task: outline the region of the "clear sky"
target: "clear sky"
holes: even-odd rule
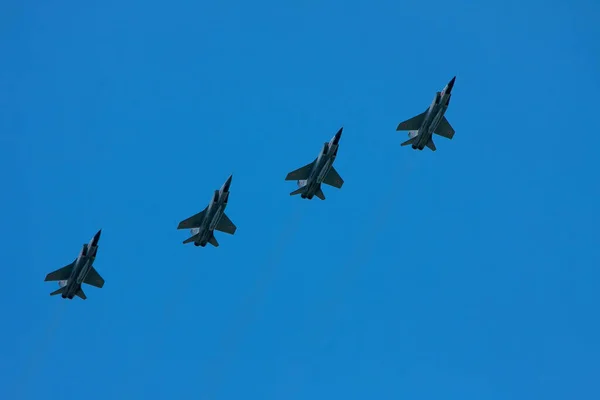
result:
[[[600,83],[600,3],[592,0],[418,1],[116,1],[7,1],[0,4],[0,165],[3,193],[0,198],[3,325],[0,331],[0,399],[199,399],[248,400],[343,399],[599,399],[600,301],[598,114]],[[454,74],[457,78],[447,117],[457,132],[453,140],[436,137],[437,152],[400,147],[408,134],[394,131],[398,123],[422,112]],[[310,162],[342,125],[344,130],[335,167],[346,182],[341,190],[324,186],[326,201],[288,196],[297,186],[283,180],[287,173]],[[190,232],[176,230],[177,223],[203,209],[229,174],[234,174],[227,214],[239,228],[234,236],[217,233],[220,248],[183,245]],[[58,285],[42,281],[47,273],[69,264],[100,227],[103,231],[95,267],[107,282],[103,289],[84,286],[88,301],[48,296]]]

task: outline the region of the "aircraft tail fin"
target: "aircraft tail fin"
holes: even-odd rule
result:
[[[87,298],[87,297],[81,288],[80,287],[76,293],[77,296],[84,300],[88,299]]]
[[[65,287],[63,287],[65,286],[61,287],[55,291],[51,293],[50,292],[50,296],[54,296],[60,294],[61,294],[65,291]]]
[[[209,243],[215,247],[219,247],[219,244],[214,235],[214,233],[209,240]]]
[[[413,144],[415,141],[416,143],[417,137],[415,137],[417,136],[413,137],[406,141],[401,144],[401,146],[405,146]]]
[[[325,200],[325,196],[320,186],[315,193],[315,196],[322,200]]]

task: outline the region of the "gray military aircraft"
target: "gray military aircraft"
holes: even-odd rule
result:
[[[191,229],[192,236],[182,242],[185,244],[193,242],[195,246],[200,246],[205,247],[208,242],[217,248],[219,245],[214,235],[214,230],[216,230],[233,235],[237,229],[225,213],[225,209],[228,203],[229,191],[232,179],[232,174],[219,190],[215,190],[214,194],[208,206],[201,212],[179,223],[177,229]]]
[[[454,85],[456,77],[453,77],[443,90],[442,92],[437,92],[435,97],[429,108],[424,112],[414,117],[399,124],[396,131],[409,131],[408,135],[410,139],[400,145],[403,146],[412,145],[412,148],[422,150],[426,146],[435,151],[436,147],[432,139],[432,133],[451,139],[454,135],[455,131],[447,120],[444,115],[449,105],[452,89]]]
[[[322,200],[326,200],[321,188],[321,182],[337,188],[341,188],[344,182],[333,166],[338,150],[343,127],[342,127],[329,142],[324,143],[322,150],[314,161],[290,173],[286,176],[285,180],[297,180],[298,189],[289,194],[294,195],[300,194],[303,199],[308,198],[309,200],[316,196]]]
[[[101,233],[100,229],[94,236],[89,243],[84,244],[79,256],[70,264],[47,275],[44,281],[58,281],[60,288],[50,294],[52,296],[61,294],[63,298],[73,299],[75,295],[85,300],[87,297],[80,286],[84,283],[100,288],[104,286],[105,281],[98,273],[93,266],[98,249],[98,243]]]

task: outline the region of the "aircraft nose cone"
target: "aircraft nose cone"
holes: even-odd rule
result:
[[[448,92],[450,92],[451,91],[453,87],[455,82],[456,76],[454,76],[450,81],[448,84]]]
[[[343,127],[341,127],[337,133],[335,135],[334,140],[334,144],[338,144],[339,140],[340,140],[343,129]]]
[[[231,174],[225,183],[224,186],[224,191],[228,191],[232,181],[232,176]]]
[[[97,244],[99,240],[101,235],[102,229],[100,229],[94,236],[93,240],[93,244],[95,245]]]

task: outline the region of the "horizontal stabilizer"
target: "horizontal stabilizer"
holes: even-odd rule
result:
[[[81,288],[80,287],[76,293],[77,296],[84,300],[88,299],[87,298],[87,297]]]
[[[449,139],[452,139],[455,133],[454,129],[453,128],[444,116],[439,123],[434,132],[438,135],[442,136]]]
[[[60,288],[55,291],[51,293],[50,292],[50,296],[52,296],[56,295],[61,294],[65,291],[65,287],[62,287]]]
[[[73,268],[75,262],[72,262],[72,263],[62,268],[50,273],[46,275],[45,281],[55,281],[68,280],[72,272]]]
[[[399,124],[396,130],[399,131],[404,131],[419,130],[419,129],[422,125],[426,115],[427,111],[424,112],[412,118],[402,122]]]
[[[429,138],[428,142],[427,142],[426,146],[432,150],[432,151],[436,151],[436,147],[432,139],[433,138]]]
[[[215,247],[219,247],[219,244],[214,235],[214,233],[210,239],[209,238],[209,243]]]
[[[307,188],[307,186],[303,186],[290,193],[290,196],[292,196],[305,193]]]
[[[416,142],[417,141],[417,137],[413,137],[406,141],[401,144],[401,146],[405,146],[410,145]]]
[[[324,200],[325,200],[325,196],[321,188],[319,187],[315,193],[315,197],[316,195],[319,199]]]
[[[236,227],[225,213],[223,213],[215,229],[219,231],[233,235],[235,232],[237,228]]]
[[[187,219],[180,222],[177,228],[178,229],[188,229],[200,227],[205,217],[205,216],[208,206],[207,206],[204,210],[192,216]]]
[[[98,273],[93,266],[90,269],[83,282],[89,285],[90,285],[94,286],[98,288],[102,288],[103,287],[105,282],[104,280]]]
[[[194,242],[200,238],[200,233],[199,233],[197,234],[196,234],[183,241],[183,244],[187,244],[188,243]]]
[[[286,176],[285,180],[307,180],[313,168],[315,161],[316,163],[316,158],[314,161],[296,170],[291,172]]]
[[[344,182],[344,181],[339,174],[335,169],[332,165],[324,180],[322,181],[326,184],[334,187],[339,189],[343,186]]]

